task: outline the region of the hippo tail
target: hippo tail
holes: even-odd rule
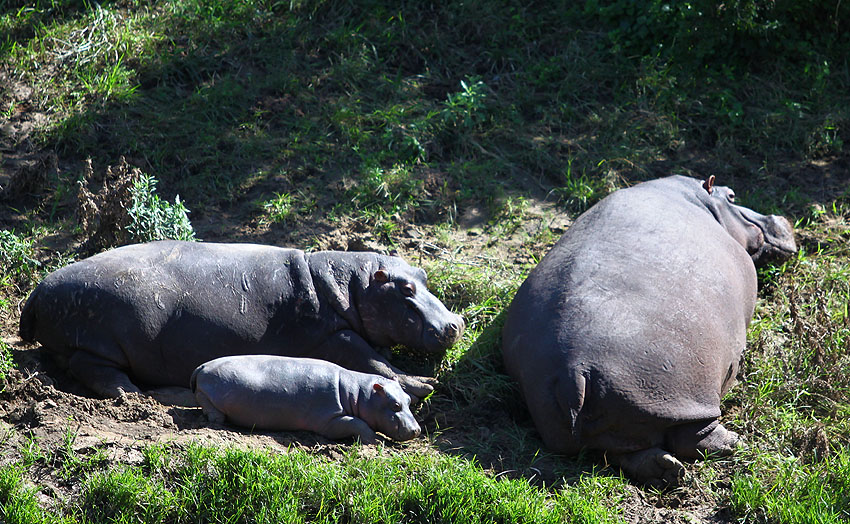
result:
[[[557,381],[555,393],[557,402],[563,414],[569,422],[569,429],[572,436],[577,442],[581,437],[581,420],[579,416],[583,408],[588,387],[588,378],[584,373],[574,369],[563,378]]]
[[[37,325],[36,303],[42,286],[37,286],[29,296],[21,312],[19,328],[19,335],[24,341],[31,342],[35,340]]]
[[[190,382],[189,386],[193,394],[196,392],[197,380],[197,376],[200,372],[201,366],[198,366],[192,373],[190,377]]]

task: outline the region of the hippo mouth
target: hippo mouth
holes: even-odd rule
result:
[[[402,417],[398,415],[395,419],[395,430],[394,434],[397,435],[396,440],[403,441],[410,440],[418,436],[421,432],[421,428],[415,418],[411,417],[411,421],[407,421]]]
[[[754,247],[747,250],[755,264],[759,266],[769,263],[780,262],[791,258],[798,250],[794,239],[793,228],[785,218],[774,215],[753,217],[742,211],[741,216],[749,225],[759,232]]]
[[[760,248],[753,253],[750,253],[752,260],[757,267],[761,267],[768,264],[780,263],[791,258],[796,252],[796,250],[790,250],[780,246],[776,246],[768,243],[763,243]]]
[[[425,324],[423,331],[423,346],[425,350],[431,353],[437,353],[442,352],[456,343],[460,339],[466,324],[459,316],[457,321],[448,322],[444,326],[440,327]]]

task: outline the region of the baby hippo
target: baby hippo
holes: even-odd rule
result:
[[[352,371],[324,360],[263,355],[238,355],[218,358],[198,366],[191,376],[191,390],[210,421],[220,423],[226,421],[239,426],[274,431],[306,430],[315,432],[331,439],[358,437],[362,443],[376,443],[376,430],[391,438],[402,442],[420,435],[420,428],[409,408],[411,400],[396,380],[376,375]]]

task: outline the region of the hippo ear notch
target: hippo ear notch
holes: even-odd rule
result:
[[[709,195],[711,195],[713,191],[713,187],[715,179],[715,175],[710,175],[708,179],[707,179],[703,182],[702,187],[706,190]]]

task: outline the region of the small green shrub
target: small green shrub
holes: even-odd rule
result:
[[[287,193],[275,193],[275,198],[269,200],[262,203],[262,207],[266,214],[268,220],[273,223],[284,223],[293,216],[294,212],[293,205],[293,198],[291,194]]]
[[[9,371],[14,367],[14,361],[13,363],[11,352],[7,344],[0,339],[0,384],[2,384],[5,380]]]
[[[410,207],[415,208],[417,204],[417,198],[422,192],[422,182],[414,177],[410,169],[404,166],[396,165],[389,169],[376,166],[367,167],[355,185],[346,193],[358,210],[373,210],[380,209],[390,213],[404,212]]]
[[[440,113],[444,123],[450,127],[465,131],[472,129],[486,120],[487,116],[486,105],[487,87],[479,77],[473,77],[460,82],[462,90],[456,93],[449,93],[444,103],[444,107]]]
[[[194,231],[188,217],[189,211],[177,196],[173,204],[163,200],[155,193],[157,181],[154,177],[147,175],[142,175],[135,183],[131,190],[132,204],[128,211],[130,216],[130,223],[126,228],[134,242],[145,242],[164,239],[185,240],[195,240]]]
[[[28,240],[20,237],[12,231],[4,230],[0,230],[0,270],[2,270],[2,278],[11,276],[14,280],[19,281],[32,279],[42,265],[34,257],[34,250],[32,240]]]

